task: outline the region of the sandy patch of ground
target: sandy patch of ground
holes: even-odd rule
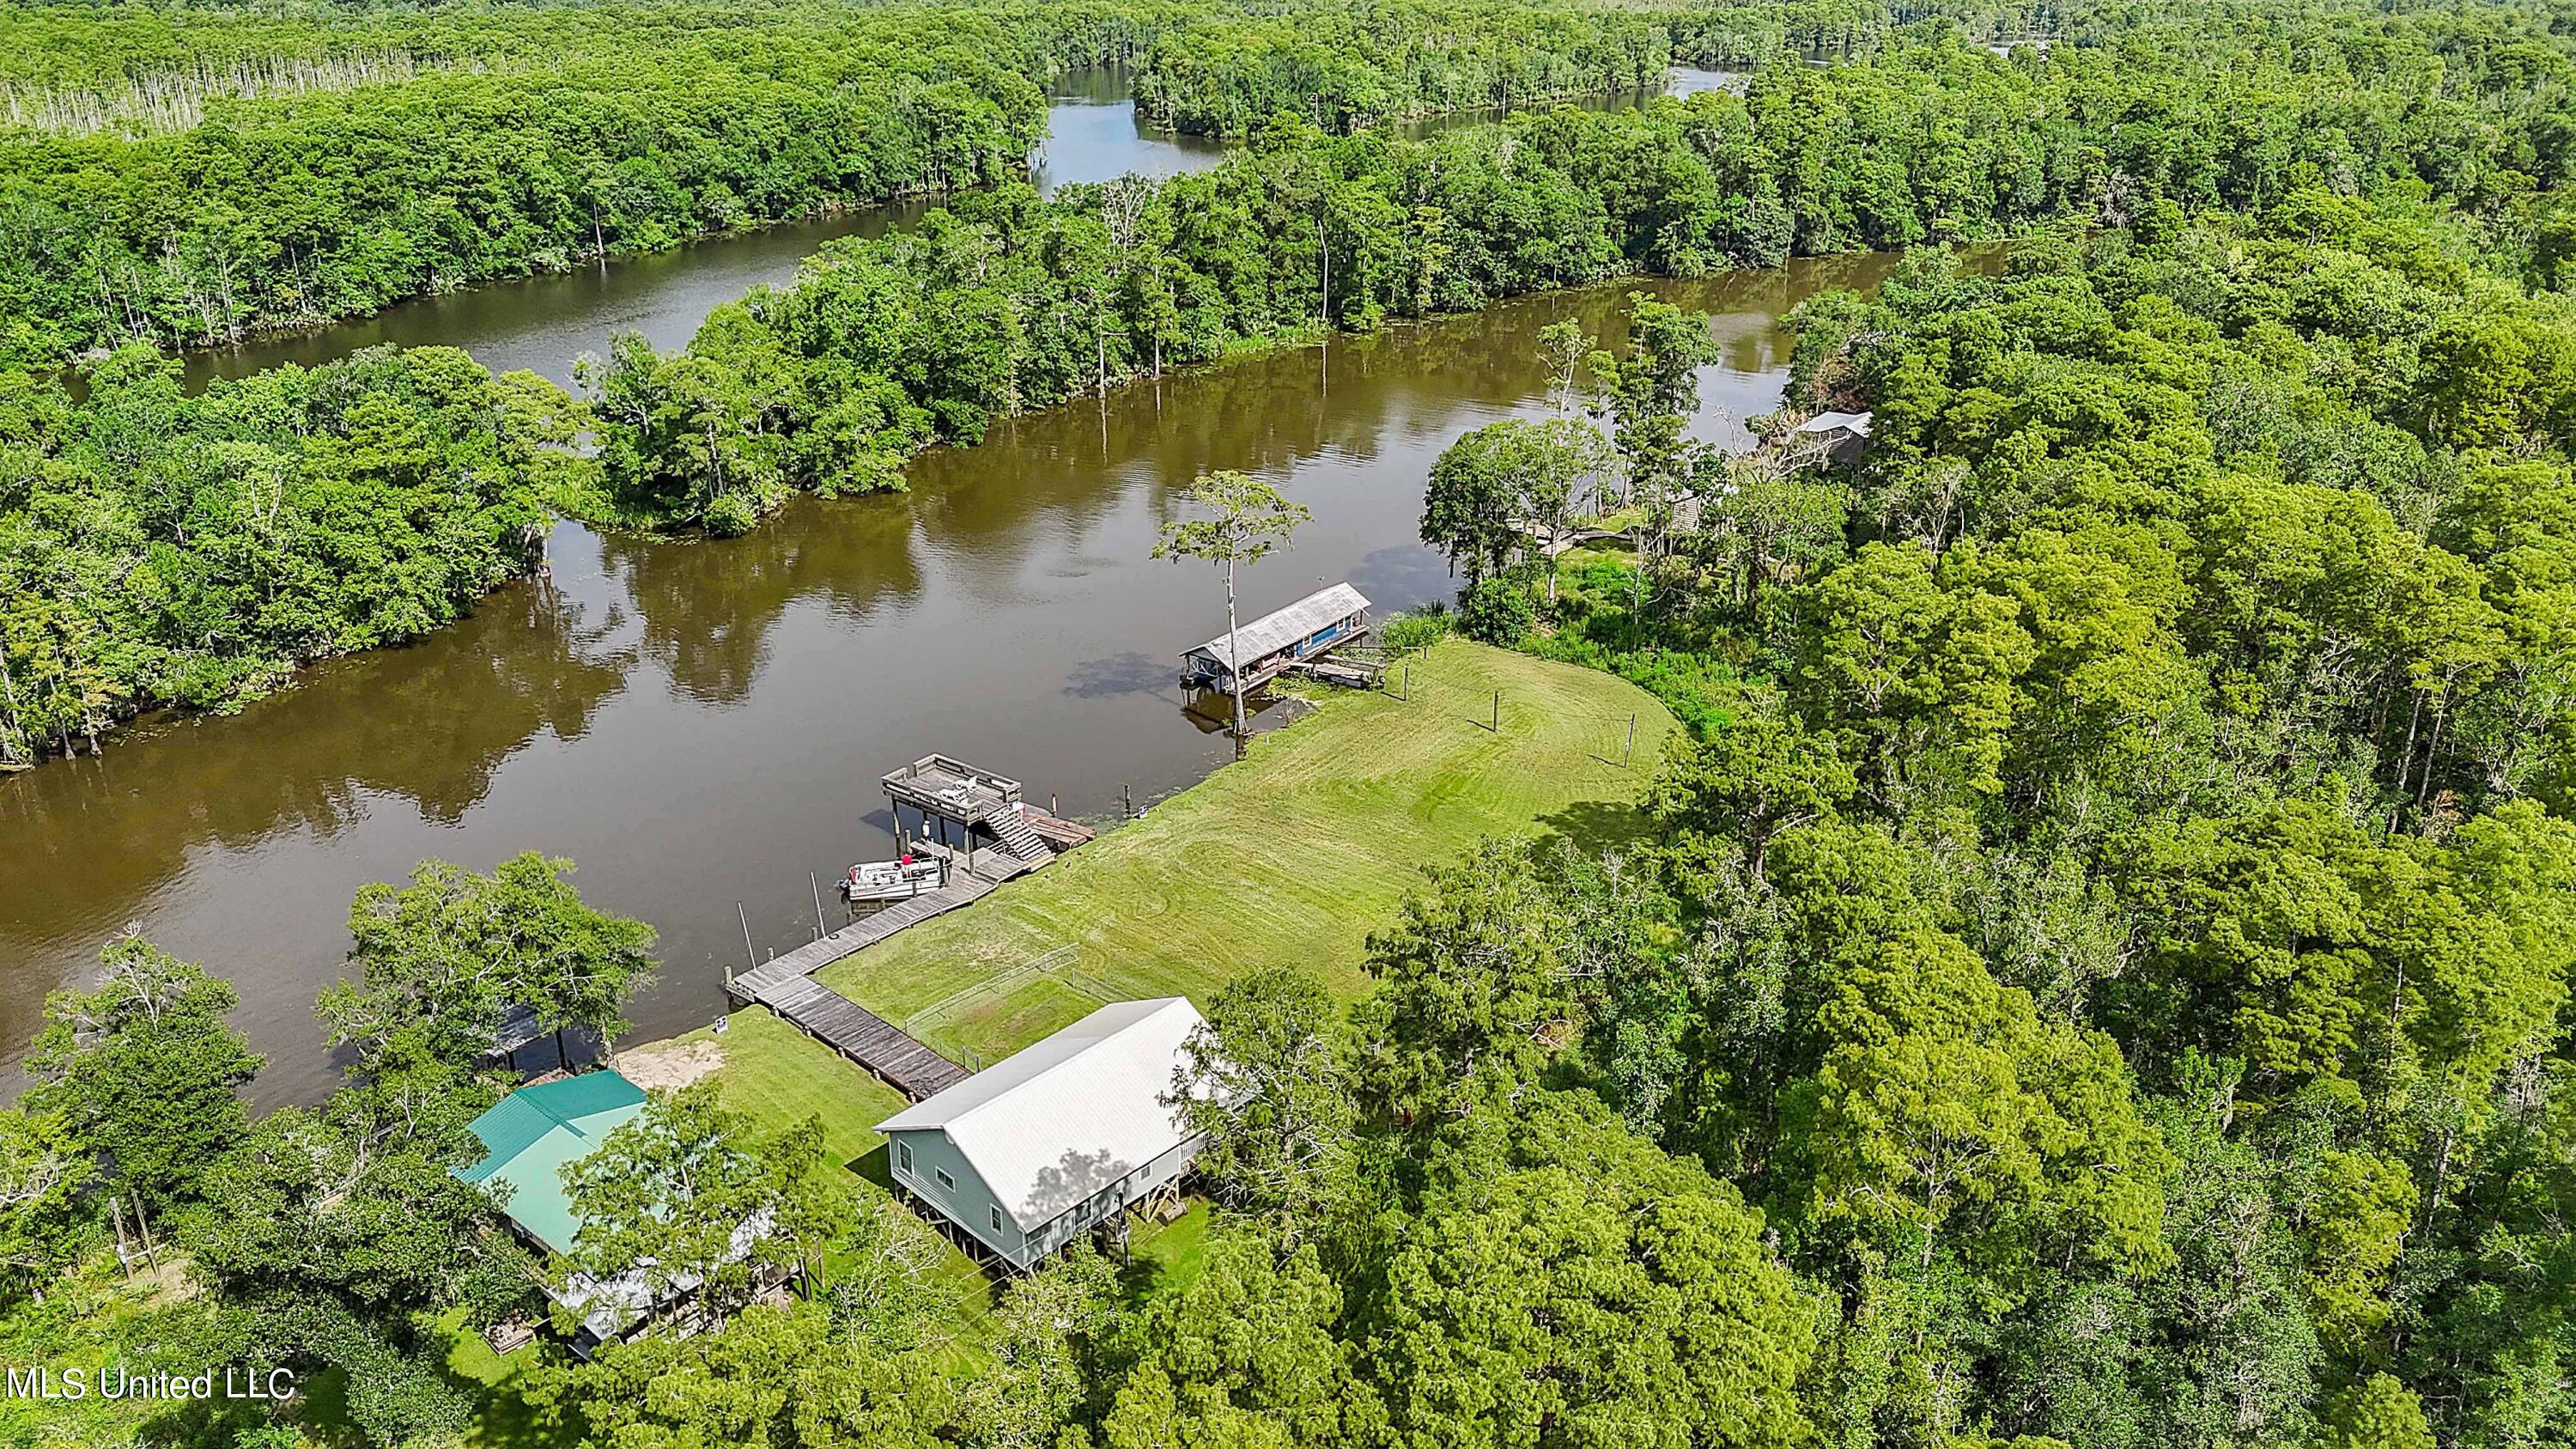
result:
[[[668,1042],[617,1053],[616,1070],[639,1087],[650,1089],[676,1089],[697,1081],[720,1068],[725,1060],[720,1043],[704,1039],[692,1042]]]

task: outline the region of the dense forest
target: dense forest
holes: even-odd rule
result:
[[[1444,877],[1407,926],[1438,944],[1380,964],[1392,998],[1349,1039],[1359,1073],[1393,1050],[1471,1117],[1556,1074],[1741,1192],[1828,1307],[1803,1360],[1805,1410],[1835,1444],[1939,1444],[2030,1434],[2075,1445],[2555,1445],[2576,1421],[2576,1141],[2568,1047],[2576,845],[2570,805],[2568,430],[2576,387],[2576,309],[2522,286],[2455,212],[2299,189],[2256,216],[2192,218],[2160,200],[2123,230],[2019,242],[1998,278],[1920,252],[1870,298],[1833,293],[1802,308],[1791,391],[1764,447],[1720,458],[1654,422],[1690,410],[1693,320],[1641,303],[1641,355],[1596,358],[1589,412],[1619,445],[1593,502],[1628,520],[1634,547],[1564,563],[1555,600],[1477,498],[1525,508],[1542,470],[1469,434],[1424,529],[1479,576],[1458,621],[1472,632],[1632,674],[1699,724],[1656,781],[1647,840],[1602,851],[1502,849]],[[1870,443],[1854,462],[1801,449],[1784,425],[1822,406],[1870,410]]]
[[[528,558],[544,504],[733,531],[791,488],[889,488],[910,451],[1013,412],[1226,352],[1638,271],[1688,272],[1861,246],[1914,249],[1879,289],[1804,304],[1783,405],[1734,453],[1690,438],[1708,320],[1639,296],[1622,345],[1551,328],[1552,415],[1471,432],[1433,470],[1422,532],[1464,575],[1460,607],[1393,626],[1408,641],[1444,629],[1637,679],[1686,721],[1639,808],[1438,862],[1368,950],[1373,992],[1349,1009],[1295,970],[1249,975],[1214,995],[1184,1078],[1218,1212],[1194,1278],[1143,1297],[1088,1249],[1002,1288],[975,1352],[960,1352],[928,1229],[796,1131],[765,1136],[702,1088],[661,1096],[566,1186],[602,1227],[552,1265],[522,1260],[453,1168],[497,1082],[461,1068],[508,1008],[604,1035],[650,962],[651,932],[582,904],[559,862],[526,855],[484,876],[434,862],[352,904],[348,979],[317,1004],[350,1079],[326,1104],[251,1120],[235,1092],[259,1064],[223,1022],[231,989],[131,936],[110,946],[104,982],[54,998],[23,1102],[0,1113],[0,1343],[173,1355],[271,1352],[347,1385],[341,1420],[369,1444],[445,1444],[508,1421],[527,1441],[608,1446],[1827,1446],[1850,1449],[2568,1449],[2576,1435],[2576,328],[2570,41],[2545,7],[2082,9],[2005,56],[1948,20],[1853,16],[1844,64],[1757,70],[1747,90],[1615,116],[1552,111],[1421,143],[1270,117],[1236,159],[1195,178],[965,197],[912,235],[833,244],[789,287],[724,309],[677,355],[625,340],[591,368],[592,406],[431,349],[272,375],[189,399],[145,349],[114,354],[81,400],[28,380],[0,390],[7,551],[6,649],[20,749],[60,743],[141,699],[226,696],[273,663],[427,627]],[[533,1308],[537,1275],[651,1270],[682,1282],[712,1329],[540,1360],[504,1388],[455,1379],[443,1327]],[[157,1418],[153,1442],[295,1446],[301,1430],[238,1404]],[[185,1253],[199,1292],[139,1305],[107,1254]],[[1523,534],[1580,518],[1619,536],[1557,557]],[[807,1296],[757,1305],[755,1268],[815,1268]],[[1825,409],[1870,414],[1866,444],[1797,430]],[[1945,242],[2005,235],[2001,265],[1971,270]],[[728,1249],[748,1215],[770,1225],[748,1259]]]
[[[1872,294],[1826,293],[1801,309],[1786,405],[1735,455],[1687,439],[1708,319],[1639,297],[1618,353],[1564,325],[1544,339],[1564,381],[1553,417],[1470,432],[1436,468],[1423,532],[1473,579],[1460,610],[1394,626],[1408,641],[1444,628],[1632,675],[1691,720],[1634,811],[1440,862],[1369,947],[1373,993],[1350,1009],[1296,969],[1244,976],[1214,995],[1184,1071],[1219,1213],[1187,1283],[1152,1295],[1087,1247],[1005,1287],[971,1353],[929,1229],[823,1154],[811,1128],[769,1134],[701,1087],[659,1097],[567,1184],[604,1226],[551,1267],[474,1245],[489,1208],[447,1173],[495,1083],[455,1070],[510,1003],[610,1032],[651,934],[582,904],[558,863],[522,856],[484,877],[434,862],[352,904],[348,980],[317,1004],[351,1079],[325,1106],[249,1121],[231,1092],[257,1064],[220,1020],[230,989],[132,937],[111,946],[103,984],[53,1000],[28,1100],[0,1116],[0,1241],[25,1305],[4,1331],[173,1357],[261,1348],[362,1385],[345,1418],[373,1444],[450,1443],[493,1411],[438,1369],[448,1321],[527,1309],[534,1274],[663,1266],[722,1327],[541,1360],[496,1394],[560,1444],[1524,1446],[1825,1444],[1853,1449],[2547,1449],[2576,1442],[2576,1076],[2567,1057],[2576,952],[2574,517],[2576,314],[2450,208],[2298,188],[2259,214],[2193,216],[2160,199],[2127,226],[2026,236],[1993,276],[1924,249]],[[147,1225],[190,1263],[202,1296],[122,1318],[99,1244]],[[1575,509],[1625,522],[1630,540],[1546,563],[1493,521]],[[297,1432],[240,1405],[160,1415],[152,1441],[294,1446]],[[1839,456],[1800,446],[1792,422],[1827,405],[1872,411],[1871,445]],[[809,1295],[757,1304],[753,1269],[795,1263],[818,1275]],[[722,1248],[747,1210],[773,1225],[750,1260]]]
[[[981,186],[1021,174],[1043,131],[1042,83],[1070,67],[1145,62],[1140,95],[1171,98],[1186,128],[1220,104],[1210,81],[1153,76],[1201,47],[1268,75],[1253,103],[1334,116],[1481,105],[1516,84],[1532,98],[1646,85],[1666,64],[1662,28],[1621,10],[1573,4],[1547,8],[1389,4],[1360,26],[1319,5],[1289,21],[1254,21],[1220,0],[1112,0],[1042,5],[707,4],[692,0],[605,0],[596,4],[368,9],[293,15],[217,8],[177,14],[65,6],[14,10],[0,26],[0,362],[43,363],[134,339],[199,346],[366,312],[398,299],[889,198]],[[1321,74],[1282,59],[1315,27],[1350,27]],[[1187,22],[1188,46],[1155,51],[1152,41]]]
[[[2123,37],[2115,47],[1999,57],[1941,25],[1847,65],[1757,70],[1743,97],[1713,92],[1623,115],[1558,110],[1410,144],[1375,132],[1335,137],[1294,116],[1273,118],[1238,156],[1205,174],[1081,189],[1042,201],[1021,187],[963,199],[912,234],[827,244],[791,287],[718,310],[686,352],[665,357],[623,340],[595,371],[609,487],[619,516],[738,530],[796,486],[841,493],[895,485],[897,464],[926,440],[973,441],[988,419],[1257,343],[1478,307],[1503,297],[1637,272],[1688,275],[1806,255],[1997,236],[2068,218],[2120,224],[2159,199],[2188,209],[2262,209],[2299,186],[2436,195],[2476,214],[2511,213],[2576,167],[2560,103],[2570,59],[2545,39],[2454,34],[2469,23],[2442,16],[2419,25],[2256,23],[2207,32],[2180,24]]]
[[[2160,197],[2190,210],[2264,208],[2299,185],[2431,195],[2498,222],[2497,245],[2527,247],[2532,267],[2558,267],[2567,225],[2540,199],[2576,165],[2562,103],[2568,55],[2543,29],[2506,11],[2360,17],[2331,10],[2282,18],[2159,20],[2088,46],[1997,55],[1941,20],[1877,36],[1846,64],[1758,68],[1743,95],[1710,94],[1632,114],[1544,111],[1418,143],[1312,125],[1309,105],[1267,121],[1240,154],[1205,175],[1077,188],[1043,201],[1014,182],[963,196],[912,234],[829,244],[791,287],[717,310],[690,349],[665,357],[626,337],[588,368],[598,459],[547,458],[529,489],[599,521],[740,532],[794,487],[846,493],[899,486],[902,460],[929,441],[973,441],[989,419],[1248,346],[1480,306],[1501,297],[1639,272],[1690,275],[1814,254],[1997,236],[2068,218],[2120,224]],[[460,573],[439,603],[356,627],[278,629],[249,618],[250,583],[211,533],[181,527],[176,509],[109,506],[132,488],[234,490],[240,469],[223,449],[174,452],[186,484],[148,484],[112,468],[105,488],[60,482],[92,419],[52,383],[14,384],[31,402],[0,426],[17,478],[0,489],[24,603],[0,634],[15,701],[0,697],[0,761],[21,763],[159,702],[229,705],[306,660],[436,627],[496,576]],[[976,100],[996,139],[947,179],[1015,175],[1027,142],[1001,108]],[[212,581],[192,608],[128,584],[184,575]],[[51,264],[36,271],[81,308],[112,297]],[[1025,75],[988,70],[1023,117],[1040,104]],[[1135,18],[1104,11],[1109,44],[1150,48]],[[86,523],[28,505],[66,487],[82,497]],[[250,209],[264,224],[296,216],[318,191]],[[478,247],[510,231],[488,216],[451,234]],[[1244,35],[1298,54],[1295,32],[1247,25]],[[1733,13],[1744,23],[1826,13],[1755,8]],[[864,149],[893,133],[855,125],[835,133]],[[554,207],[547,227],[582,229],[587,211]],[[1513,33],[1509,11],[1473,11],[1493,35]],[[1065,59],[1061,38],[1022,57],[1032,67]],[[540,8],[528,26],[592,25]],[[537,414],[555,410],[526,384],[511,384]],[[41,144],[129,145],[121,140],[53,136]],[[315,96],[316,116],[340,116],[342,97]],[[153,144],[199,144],[207,124]],[[990,21],[960,14],[951,39]],[[416,216],[408,202],[363,214]],[[368,247],[399,236],[371,224]],[[1473,26],[1448,42],[1467,55]]]
[[[1481,26],[1451,28],[1443,39],[1426,36],[1421,14],[1395,7],[1296,15],[1275,21],[1207,27],[1178,26],[1157,36],[1141,59],[1135,86],[1139,114],[1184,133],[1240,137],[1282,114],[1300,115],[1325,132],[1344,133],[1385,119],[1458,111],[1531,109],[1555,101],[1608,92],[1659,90],[1671,57],[1667,32],[1657,14],[1503,9]]]
[[[23,764],[48,751],[98,750],[103,730],[156,703],[218,709],[255,695],[307,660],[406,641],[458,618],[496,586],[539,565],[553,498],[579,489],[592,466],[567,451],[579,413],[562,390],[527,373],[497,379],[460,350],[373,350],[317,369],[285,368],[185,396],[177,363],[135,344],[93,368],[77,405],[59,387],[0,372],[0,767]]]
[[[1016,26],[972,9],[938,17],[822,8],[777,11],[740,27],[724,12],[677,7],[541,7],[474,10],[472,20],[391,13],[379,39],[406,74],[384,81],[187,101],[179,127],[93,128],[75,120],[94,91],[48,91],[32,110],[60,118],[0,135],[0,346],[18,361],[37,364],[131,339],[189,346],[364,312],[409,295],[569,265],[580,258],[660,248],[699,234],[1019,174],[1042,130],[1041,76],[1088,18],[1077,10]],[[18,42],[83,47],[91,27],[125,28],[117,11],[14,29]],[[189,82],[149,71],[105,89],[121,103],[129,87],[194,95]]]

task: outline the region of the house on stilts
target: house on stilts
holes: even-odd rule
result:
[[[964,1237],[977,1257],[1024,1271],[1085,1233],[1114,1224],[1125,1209],[1174,1186],[1204,1142],[1167,1101],[1186,1043],[1203,1018],[1185,997],[1114,1003],[878,1124],[888,1143],[892,1179],[904,1196]]]

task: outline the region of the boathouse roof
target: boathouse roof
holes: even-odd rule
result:
[[[1336,583],[1236,629],[1245,662],[1255,662],[1305,639],[1332,624],[1370,607],[1370,602],[1347,582]],[[1206,654],[1230,670],[1237,664],[1229,654],[1227,637],[1222,634],[1187,653]]]
[[[1184,1058],[1183,1044],[1204,1019],[1185,997],[1169,997],[1108,1005],[998,1063],[878,1124],[880,1134],[929,1129],[944,1133],[1023,1233],[1053,1220],[1065,1207],[1097,1194],[1182,1143],[1189,1133],[1163,1101]]]

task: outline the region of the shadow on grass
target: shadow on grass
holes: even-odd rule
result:
[[[1535,821],[1542,836],[1560,836],[1586,855],[1648,839],[1655,833],[1652,819],[1641,810],[1630,804],[1601,801],[1578,801]]]
[[[551,1430],[518,1391],[518,1375],[514,1372],[500,1383],[478,1386],[467,1380],[468,1391],[477,1391],[480,1401],[475,1430],[467,1443],[499,1449],[571,1449],[583,1435],[577,1421]]]
[[[881,1142],[864,1154],[845,1163],[847,1170],[889,1192],[893,1191],[894,1185],[891,1177],[888,1145]]]

